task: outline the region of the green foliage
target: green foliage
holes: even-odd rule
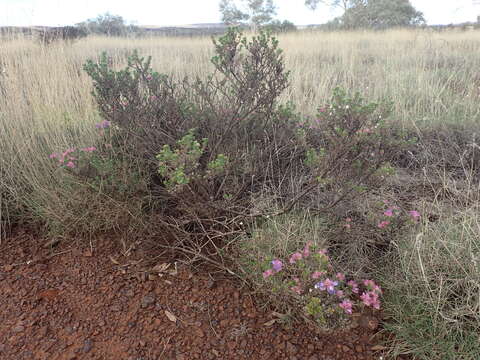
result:
[[[238,7],[235,0],[220,0],[219,9],[222,16],[222,22],[229,25],[238,25],[247,22],[256,30],[259,26],[267,24],[271,22],[276,11],[273,0],[241,0]]]
[[[139,33],[141,29],[136,26],[132,25],[128,25],[125,20],[121,16],[117,15],[113,15],[107,12],[107,13],[99,15],[95,18],[86,20],[86,21],[76,24],[76,27],[83,31],[87,33],[107,35],[108,36],[126,36],[132,34]]]
[[[361,28],[380,29],[385,29],[393,27],[400,27],[422,25],[425,21],[422,13],[414,8],[409,0],[305,0],[305,5],[313,10],[321,3],[333,7],[338,7],[343,10],[343,14],[329,23],[324,27],[332,29],[354,29]]]

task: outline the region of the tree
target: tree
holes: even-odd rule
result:
[[[390,27],[422,25],[425,21],[422,13],[413,7],[409,0],[305,0],[305,5],[311,9],[316,9],[317,5],[321,3],[334,7],[340,7],[343,11],[343,15],[335,19],[330,23],[347,29],[364,28],[385,29]]]
[[[349,7],[352,2],[351,0],[305,0],[305,6],[312,10],[316,10],[317,7],[319,3],[326,5],[330,7],[335,7],[340,8],[344,11],[346,11]]]
[[[239,25],[248,22],[255,32],[259,26],[267,24],[273,20],[273,17],[276,13],[276,9],[273,0],[242,0],[238,1],[232,0],[220,0],[219,9],[222,15],[222,22],[229,25]]]
[[[107,13],[100,15],[93,19],[89,19],[81,23],[76,24],[77,27],[84,29],[89,33],[102,34],[109,36],[124,36],[130,33],[137,32],[139,31],[139,28],[133,25],[128,25],[122,16],[117,15],[113,15],[107,12]]]

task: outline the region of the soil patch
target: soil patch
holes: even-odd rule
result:
[[[360,325],[351,332],[321,337],[305,327],[293,326],[289,329],[276,322],[272,324],[273,312],[259,308],[245,289],[241,290],[231,280],[214,280],[202,274],[193,273],[187,269],[159,263],[156,274],[141,271],[142,258],[132,250],[129,257],[119,252],[119,245],[112,239],[99,239],[89,244],[60,244],[51,250],[43,248],[44,241],[24,233],[4,241],[0,248],[0,352],[1,360],[61,360],[88,359],[121,360],[258,359],[363,360],[380,358],[375,352],[378,338],[371,329]]]

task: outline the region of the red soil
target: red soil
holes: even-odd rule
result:
[[[177,274],[149,275],[142,269],[141,254],[133,252],[128,258],[120,254],[118,244],[112,240],[97,240],[87,245],[61,244],[52,249],[43,249],[44,242],[26,234],[20,234],[3,242],[0,247],[0,360],[39,360],[110,359],[114,360],[205,359],[303,359],[318,360],[341,359],[345,360],[380,359],[374,352],[378,337],[364,324],[347,333],[320,337],[303,325],[287,329],[276,323],[266,326],[273,318],[271,311],[259,309],[246,290],[239,290],[231,280],[212,280],[207,276],[179,268]]]

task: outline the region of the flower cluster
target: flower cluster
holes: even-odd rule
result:
[[[284,284],[283,288],[291,294],[298,302],[306,304],[305,308],[308,315],[323,323],[326,321],[325,317],[332,316],[347,317],[356,310],[361,311],[362,307],[367,307],[378,310],[381,306],[380,297],[383,290],[372,280],[357,281],[350,279],[342,272],[335,272],[325,249],[319,249],[311,242],[307,242],[304,248],[293,253],[285,260],[277,259],[272,260],[268,269],[263,272],[263,279],[273,284],[277,282]]]
[[[383,220],[382,220],[378,222],[377,227],[382,229],[386,228],[390,225],[391,225],[394,219],[399,217],[402,213],[402,212],[398,206],[389,206],[388,202],[384,200],[384,203],[387,207],[387,209],[383,211]],[[415,210],[412,210],[407,212],[409,218],[414,222],[418,222],[421,216],[419,212]]]
[[[57,159],[59,164],[66,167],[73,169],[77,166],[75,161],[77,161],[81,153],[89,153],[97,150],[95,146],[90,146],[92,147],[78,148],[80,149],[70,148],[61,153],[53,153],[49,155],[49,159]],[[78,156],[74,156],[76,152]]]

